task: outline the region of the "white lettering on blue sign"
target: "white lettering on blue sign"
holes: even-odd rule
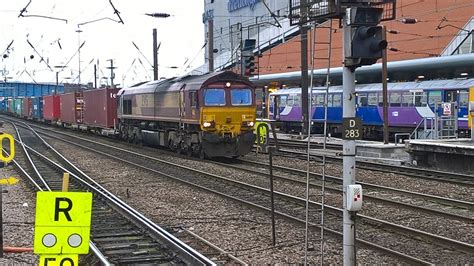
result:
[[[206,11],[202,14],[202,19],[203,23],[205,23],[209,20],[214,18],[214,11],[215,10],[211,9]]]
[[[253,10],[256,4],[262,0],[229,0],[228,5],[228,12],[233,12],[242,8],[246,7],[250,7],[251,10]]]

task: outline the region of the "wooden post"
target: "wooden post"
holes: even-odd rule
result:
[[[64,192],[68,192],[69,180],[69,173],[67,172],[63,174],[62,190]]]

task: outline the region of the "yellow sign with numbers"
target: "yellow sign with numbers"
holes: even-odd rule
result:
[[[75,266],[79,265],[78,262],[78,254],[69,254],[65,255],[40,255],[40,261],[39,266]]]

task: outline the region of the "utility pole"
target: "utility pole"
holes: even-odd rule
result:
[[[78,25],[78,29],[76,31],[78,34],[78,47],[79,45],[78,54],[78,84],[81,84],[81,47],[80,38],[80,34],[82,31]]]
[[[214,28],[213,23],[213,19],[209,19],[208,22],[208,47],[209,73],[213,72],[214,70],[214,36],[213,31]]]
[[[153,66],[154,80],[158,80],[158,55],[157,38],[157,30],[155,27],[153,30]]]
[[[94,64],[94,88],[97,88],[97,66],[98,65]]]
[[[300,7],[301,5],[301,24],[300,28],[301,36],[301,90],[302,122],[302,135],[309,135],[309,130],[308,126],[309,122],[308,107],[309,100],[308,99],[308,38],[307,33],[308,29],[306,23],[307,22],[308,10],[307,0],[301,0]]]
[[[387,70],[387,51],[385,48],[382,52],[382,74],[383,96],[383,136],[384,144],[388,144],[389,142],[389,138],[388,117],[388,98],[387,77],[388,77]],[[381,26],[383,27],[382,32],[382,39],[386,41],[387,41],[386,34],[386,26]]]
[[[114,70],[115,69],[117,68],[113,66],[113,59],[109,59],[108,61],[110,61],[110,67],[108,67],[106,68],[111,70],[111,74],[110,78],[111,82],[111,87],[115,88],[113,87],[115,87],[114,82],[115,75]]]

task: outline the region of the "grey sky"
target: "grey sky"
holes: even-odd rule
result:
[[[110,65],[109,59],[113,59],[116,67],[115,83],[129,85],[153,77],[151,67],[148,61],[153,62],[152,51],[152,28],[158,28],[158,40],[161,44],[159,53],[160,77],[168,77],[182,74],[203,63],[204,52],[201,48],[204,44],[204,33],[202,21],[203,2],[199,0],[111,0],[125,24],[115,22],[118,18],[108,0],[32,0],[24,13],[25,16],[48,16],[66,20],[57,20],[34,17],[18,17],[22,9],[28,4],[29,0],[9,0],[2,2],[0,9],[0,49],[2,53],[13,39],[14,41],[8,52],[8,58],[3,58],[0,67],[11,80],[30,82],[55,82],[55,72],[59,70],[56,66],[64,65],[71,59],[66,68],[59,75],[60,81],[78,83],[79,55],[73,56],[81,43],[86,41],[81,50],[81,83],[93,82],[93,66],[99,58],[100,76],[110,77],[110,70],[105,68]],[[164,18],[151,18],[143,14],[155,12],[169,13],[172,17]],[[40,58],[26,40],[32,44],[37,51],[54,70],[49,69],[45,62],[40,62]],[[133,45],[132,41],[136,43],[147,59],[141,55]],[[87,23],[80,26],[80,37],[76,31],[80,23]]]

